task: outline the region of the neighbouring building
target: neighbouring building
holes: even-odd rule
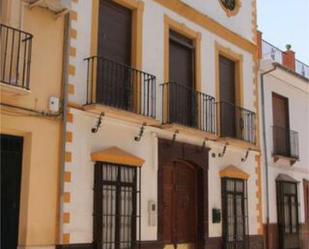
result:
[[[179,248],[183,249],[196,248],[263,248],[262,188],[261,182],[259,130],[257,125],[259,118],[257,33],[256,28],[256,0],[205,1],[197,0],[73,0],[70,14],[68,84],[68,110],[65,116],[66,124],[65,164],[61,186],[61,203],[59,227],[59,248],[95,248],[113,249],[136,248]]]
[[[67,11],[67,7],[59,1],[42,1],[0,0],[1,15],[0,22],[0,51],[1,129],[1,249],[46,249],[54,248],[57,243],[58,229],[58,207],[59,165],[61,157],[61,136],[63,124],[61,114],[62,110],[61,105],[63,97],[63,51],[65,24],[64,15]]]
[[[261,48],[260,52],[261,58],[260,64],[261,84],[261,113],[263,113],[263,118],[261,118],[261,141],[263,141],[263,158],[262,163],[263,167],[263,202],[265,237],[266,244],[268,249],[285,249],[289,248],[308,249],[309,245],[309,131],[309,66],[295,59],[295,52],[291,50],[291,46],[287,45],[287,51],[282,51],[264,40],[260,39]]]

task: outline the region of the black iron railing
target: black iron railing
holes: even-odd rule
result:
[[[0,24],[0,54],[1,58],[0,65],[0,82],[10,85],[27,89],[29,89],[30,71],[31,56],[32,42],[33,35],[29,33],[7,26],[3,24]]]
[[[216,133],[216,109],[215,98],[203,93],[174,82],[168,82],[162,84],[163,109],[163,113],[165,113],[163,120],[163,123],[175,123],[186,126],[194,128],[211,133]]]
[[[98,56],[93,56],[85,59],[87,62],[87,104],[101,104],[151,117],[155,117],[156,113],[156,77],[148,73],[141,71],[120,63]]]
[[[299,147],[298,132],[294,131],[284,128],[276,126],[273,126],[273,154],[276,155],[284,156],[297,159],[299,158]]]
[[[219,111],[220,121],[220,137],[229,137],[238,139],[254,144],[256,143],[256,114],[253,112],[246,109],[227,102],[218,102],[218,106],[217,110]]]

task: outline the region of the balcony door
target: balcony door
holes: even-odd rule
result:
[[[99,58],[97,63],[97,102],[118,108],[128,110],[132,105],[133,88],[132,85],[132,70],[130,69],[131,61],[132,24],[132,11],[110,0],[100,0],[98,40],[98,54]]]
[[[1,165],[0,163],[1,171],[1,248],[6,249],[16,249],[18,245],[18,237],[20,197],[21,172],[22,164],[22,156],[23,138],[1,134]]]
[[[273,116],[273,136],[274,154],[280,154],[278,155],[289,156],[290,154],[290,139],[289,122],[289,118],[288,99],[284,97],[274,93],[272,94]]]
[[[169,81],[171,82],[169,92],[169,109],[170,121],[176,123],[183,124],[181,125],[191,126],[195,123],[194,118],[194,81],[194,48],[192,40],[189,39],[177,33],[170,31],[169,48]]]
[[[228,137],[236,137],[236,117],[235,106],[236,100],[235,95],[236,97],[235,80],[235,62],[225,57],[220,55],[219,57],[220,83],[220,117],[221,123],[220,121],[221,126],[220,128],[221,132],[221,136]]]

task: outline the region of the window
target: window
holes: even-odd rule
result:
[[[124,166],[97,162],[95,166],[95,178],[94,201],[94,236],[95,248],[106,249],[132,249],[137,247],[137,241],[140,241],[140,169]]]
[[[244,180],[229,178],[222,178],[222,200],[223,222],[223,230],[224,248],[232,249],[241,248],[248,248],[247,241],[248,230],[247,203],[247,186]]]

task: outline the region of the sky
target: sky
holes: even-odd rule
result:
[[[258,29],[263,32],[263,39],[269,42],[284,51],[286,44],[292,44],[292,50],[296,52],[296,58],[309,65],[309,0],[257,0],[258,16]]]

